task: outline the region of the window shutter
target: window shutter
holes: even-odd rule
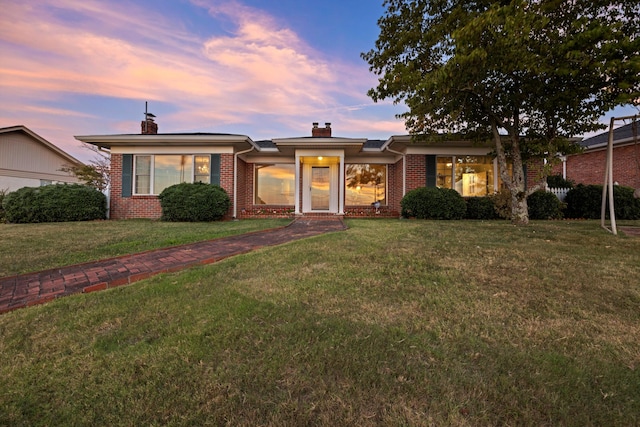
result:
[[[133,154],[124,154],[122,157],[122,181],[121,185],[122,189],[122,197],[129,197],[132,195],[133,173]]]
[[[436,165],[436,155],[426,155],[426,187],[436,187],[437,166]]]
[[[210,184],[220,185],[221,171],[221,154],[212,154],[211,157],[210,180]]]

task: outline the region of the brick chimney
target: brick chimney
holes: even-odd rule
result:
[[[146,114],[146,118],[141,123],[141,133],[144,134],[157,134],[158,132],[158,126],[155,122],[152,114],[148,113],[150,114]]]
[[[318,121],[313,123],[312,133],[312,137],[326,137],[330,138],[332,134],[331,125],[331,123],[327,122],[325,123],[325,127],[320,129]]]

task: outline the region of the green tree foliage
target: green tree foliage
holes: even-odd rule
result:
[[[80,184],[58,184],[39,187],[25,187],[7,194],[2,203],[4,208],[7,221],[13,223],[33,223],[79,221],[86,221],[106,218],[106,196],[96,189]]]
[[[195,182],[197,183],[183,183],[174,185],[167,188],[162,191],[159,196],[162,209],[162,220],[166,221],[183,222],[190,222],[213,221],[222,219],[229,209],[231,205],[230,198],[224,189],[217,185]]]
[[[362,55],[379,79],[378,86],[368,92],[373,101],[385,99],[406,103],[408,111],[401,115],[410,133],[417,136],[433,134],[443,130],[493,142],[502,178],[512,198],[511,221],[524,224],[528,222],[527,196],[537,190],[544,181],[525,190],[524,164],[530,159],[547,159],[551,165],[557,153],[567,154],[578,150],[568,137],[599,129],[598,119],[615,106],[630,103],[640,95],[640,6],[638,1],[584,0],[514,0],[510,1],[470,0],[385,0],[386,12],[379,20],[380,33],[374,48]],[[507,163],[513,164],[513,175],[508,174]]]
[[[65,165],[60,170],[68,173],[76,177],[84,184],[99,190],[102,191],[106,189],[108,184],[108,179],[98,165],[84,165]]]

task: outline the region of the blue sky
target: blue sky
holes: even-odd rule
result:
[[[146,101],[157,118],[160,132],[223,132],[249,135],[253,140],[309,135],[312,122],[331,122],[334,136],[380,138],[406,133],[402,121],[394,117],[404,109],[389,102],[373,103],[366,95],[367,90],[376,85],[376,76],[370,73],[359,53],[371,49],[378,35],[377,19],[383,14],[382,0],[108,0],[22,0],[2,2],[0,20],[0,127],[23,124],[82,161],[92,157],[72,136],[94,134],[139,133]],[[620,113],[625,115],[637,112],[633,109]]]

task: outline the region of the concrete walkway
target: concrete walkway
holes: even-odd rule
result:
[[[276,245],[328,232],[338,231],[347,229],[342,220],[338,218],[321,219],[298,219],[285,227],[216,239],[208,241],[172,247],[103,260],[14,276],[0,278],[0,314],[19,308],[45,303],[59,297],[82,292],[93,292],[136,282],[160,273],[179,271],[197,265],[210,264],[228,257],[248,252],[263,247]]]

